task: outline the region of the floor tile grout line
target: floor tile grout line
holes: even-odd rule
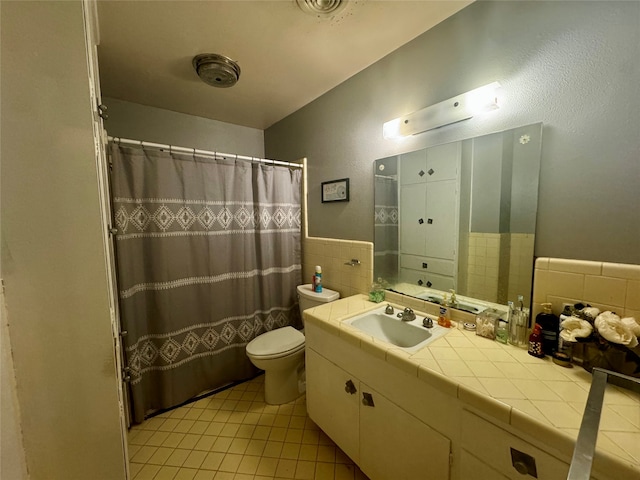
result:
[[[191,410],[198,409],[203,411],[197,413],[197,417],[180,424],[186,414],[177,419],[169,415],[163,417],[163,422],[172,418],[179,421],[169,424],[174,426],[171,431],[161,431],[162,421],[153,429],[145,429],[144,424],[139,428],[134,426],[134,432],[130,437],[130,441],[145,440],[142,445],[132,444],[136,451],[131,457],[135,458],[136,454],[145,447],[149,447],[153,450],[144,463],[131,462],[138,469],[135,480],[147,466],[147,471],[156,470],[155,475],[165,467],[184,469],[198,465],[194,472],[203,471],[207,478],[215,478],[209,475],[219,473],[230,474],[245,479],[262,476],[257,470],[253,473],[238,472],[241,464],[245,457],[255,457],[259,463],[266,459],[265,465],[269,464],[276,469],[267,470],[272,474],[263,478],[272,478],[277,477],[279,472],[288,478],[321,479],[334,479],[334,473],[326,477],[323,472],[335,472],[335,478],[345,478],[363,480],[368,479],[357,467],[310,419],[306,413],[306,406],[304,396],[293,402],[282,406],[270,406],[265,403],[263,397],[258,401],[254,401],[259,417],[250,419],[255,423],[244,423],[248,412],[241,410],[236,410],[237,402],[230,411],[221,408],[211,409],[216,412],[210,420],[202,420],[202,424],[209,424],[209,427],[200,426],[203,430],[195,433],[191,431],[217,395],[213,395],[204,403],[200,400],[192,404],[179,407]],[[248,446],[254,438],[255,431],[262,426],[260,436],[267,435],[265,439],[259,440],[265,443],[264,448],[269,442],[280,444],[277,458],[264,456],[264,449],[260,456],[247,454]],[[199,450],[195,448],[204,437],[211,437],[211,441],[221,438],[228,439],[229,445],[224,453],[211,450],[212,446],[207,450]],[[202,469],[205,459],[211,454],[222,456],[218,468],[229,454],[229,463],[234,460],[238,462],[237,466],[229,465],[225,466],[226,470],[216,470]],[[202,461],[187,465],[185,459],[180,466],[167,465],[168,458],[177,450],[183,451],[193,458],[202,457]],[[213,423],[217,423],[223,426],[231,425],[231,429],[226,433],[232,433],[232,435],[222,437],[218,435],[206,435],[207,430]],[[148,462],[157,454],[160,448],[163,454],[172,451],[162,465]],[[164,443],[170,435],[183,435],[176,446],[165,446]],[[295,449],[297,458],[290,458],[283,456],[284,444],[290,445],[289,449]],[[243,385],[242,392],[251,389],[259,396],[258,389],[263,388],[259,382],[254,388],[251,381]],[[228,397],[240,395],[232,387],[224,392],[222,402],[219,406],[223,406]],[[306,447],[306,451],[314,447],[314,460],[301,458],[301,450]],[[242,453],[236,453],[229,451],[230,445],[236,440],[242,440],[236,445],[247,443],[246,447],[238,447]],[[251,438],[237,436],[243,426],[254,429]],[[196,442],[189,448],[179,448],[188,434],[192,442],[197,437]],[[315,437],[313,443],[305,443],[304,432],[317,432],[310,436]],[[298,467],[310,469],[313,465],[313,476],[308,476],[309,472],[298,475]],[[156,434],[156,439],[164,438],[159,446],[147,444]],[[278,426],[275,420],[278,416],[289,419],[285,427],[283,419],[279,420],[283,426]],[[236,422],[229,422],[233,413],[245,414],[241,418],[235,417]],[[224,421],[216,420],[217,413],[221,411],[229,412],[220,417],[224,417]],[[330,454],[321,458],[319,452],[322,448],[326,449]],[[287,442],[288,435],[290,430],[296,432],[290,440],[296,440]],[[290,427],[294,418],[298,418],[296,428]],[[278,434],[272,439],[270,434],[276,430]],[[176,428],[186,429],[186,432],[176,431]],[[266,412],[272,412],[265,414],[271,417],[262,417]],[[152,477],[145,477],[138,477],[145,480]],[[291,456],[292,451],[285,454]],[[235,470],[231,474],[228,469]],[[228,475],[223,478],[233,478]],[[162,457],[158,456],[157,461]]]

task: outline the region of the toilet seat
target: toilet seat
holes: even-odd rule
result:
[[[283,357],[295,353],[304,349],[305,342],[305,338],[303,334],[291,326],[289,326],[270,331],[260,335],[247,344],[246,349],[247,354],[257,358],[265,359]]]

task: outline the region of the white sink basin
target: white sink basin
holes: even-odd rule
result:
[[[435,317],[429,316],[433,322],[433,328],[426,328],[422,324],[424,316],[416,316],[416,320],[408,321],[401,321],[397,316],[400,310],[395,309],[394,314],[384,314],[385,307],[380,308],[344,320],[345,323],[377,339],[410,352],[417,351],[450,331],[449,329],[439,326]]]

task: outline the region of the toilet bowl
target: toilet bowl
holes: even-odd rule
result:
[[[305,339],[303,333],[290,326],[286,326],[261,334],[248,343],[246,347],[247,356],[256,367],[265,371],[265,402],[269,404],[278,405],[290,402],[299,397],[304,391],[304,353]],[[339,299],[339,293],[325,288],[321,293],[312,292],[311,284],[297,286],[297,290],[301,314],[306,309]]]

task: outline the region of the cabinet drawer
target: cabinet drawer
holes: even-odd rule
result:
[[[438,290],[448,291],[456,288],[454,278],[451,276],[447,276],[431,273],[423,272],[405,268],[400,268],[400,281],[435,289]]]
[[[535,466],[537,473],[537,478],[541,480],[563,480],[567,478],[569,468],[568,464],[541,450],[518,437],[467,411],[463,411],[462,419],[461,442],[463,448],[508,479],[517,480],[532,478],[525,473],[519,473],[512,461],[512,449],[516,450],[531,457],[535,460]]]
[[[447,276],[454,276],[454,265],[453,261],[439,259],[435,258],[410,255],[401,255],[400,259],[401,267],[421,271],[424,273],[434,273]]]

